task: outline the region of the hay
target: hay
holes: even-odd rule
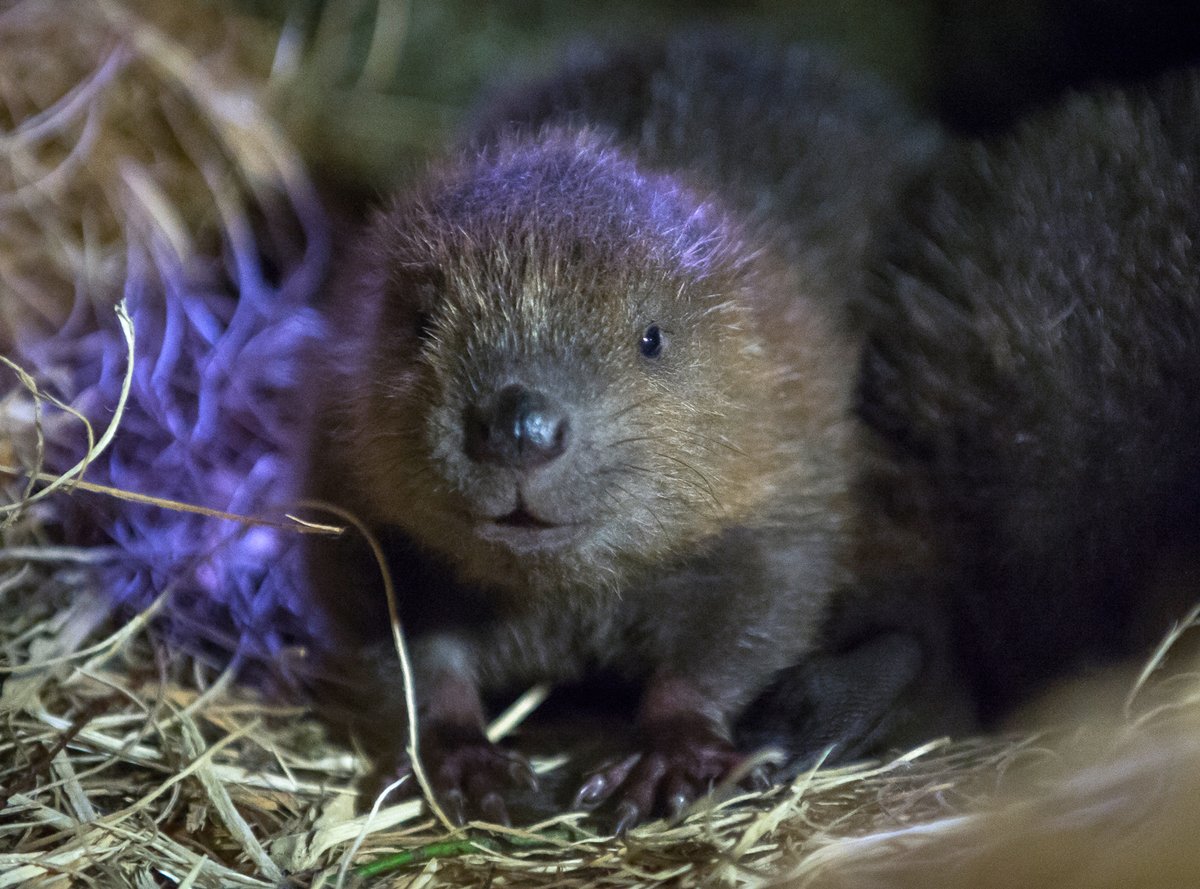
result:
[[[5,662],[15,668],[0,696],[6,735],[0,747],[0,786],[5,787],[0,837],[0,885],[138,885],[158,878],[194,886],[275,886],[285,877],[298,886],[335,885],[347,869],[349,850],[362,874],[390,874],[382,885],[407,885],[421,874],[436,875],[436,885],[603,886],[652,885],[755,885],[799,854],[828,843],[831,836],[865,833],[884,823],[891,829],[955,811],[963,802],[956,788],[993,775],[1036,751],[1019,744],[937,744],[885,764],[809,772],[787,787],[731,799],[678,825],[650,824],[621,843],[573,814],[521,831],[480,825],[449,835],[413,801],[355,818],[353,785],[365,764],[353,753],[329,743],[316,720],[304,720],[300,710],[275,704],[194,661],[166,657],[147,613],[109,635],[96,632],[106,610],[99,599],[69,587],[69,576],[46,588],[34,572],[5,568],[3,621]]]
[[[0,467],[0,509],[0,886],[195,887],[330,886],[616,886],[901,885],[888,868],[965,858],[989,863],[1042,801],[1067,818],[1084,793],[1064,779],[997,797],[1009,774],[1060,761],[1074,742],[1031,737],[934,743],[885,762],[806,772],[788,786],[704,802],[681,824],[652,823],[618,841],[575,813],[519,830],[477,824],[452,832],[412,801],[356,815],[356,784],[368,767],[359,753],[333,742],[316,719],[251,677],[280,679],[303,667],[305,641],[321,634],[294,596],[293,466],[301,416],[294,392],[296,355],[321,329],[305,307],[320,281],[327,247],[320,209],[297,157],[262,109],[260,89],[275,57],[275,36],[229,14],[197,16],[193,5],[23,0],[0,10],[0,347]],[[1197,767],[1193,682],[1151,705],[1130,704],[1127,718],[1076,772],[1107,769],[1153,750],[1155,769]],[[499,735],[519,722],[534,694],[493,729]],[[114,309],[124,296],[132,325],[124,331]]]
[[[204,887],[379,885],[568,887],[774,885],[782,872],[789,886],[979,886],[978,873],[971,879],[931,881],[930,876],[985,863],[999,886],[1028,853],[1062,835],[1086,852],[1115,829],[1131,829],[1153,815],[1171,770],[1198,765],[1196,684],[1165,711],[1161,700],[1102,743],[1084,734],[1048,746],[1044,738],[937,743],[886,762],[804,773],[789,786],[731,798],[678,824],[651,823],[619,842],[577,815],[565,815],[520,831],[479,824],[450,834],[412,801],[355,817],[355,781],[366,765],[356,753],[333,744],[301,709],[277,704],[196,661],[169,657],[147,613],[112,633],[98,632],[108,610],[96,596],[81,592],[68,571],[47,587],[35,571],[8,563],[0,574],[4,661],[16,667],[0,695],[5,728],[0,750],[3,815],[0,819],[0,886],[124,886],[177,884]],[[1074,747],[1101,750],[1068,770],[1062,761]],[[1011,774],[1044,773],[1036,792]],[[997,787],[1012,780],[1021,791],[995,801]],[[1189,779],[1168,800],[1188,799],[1196,781]],[[1141,796],[1138,791],[1138,778],[1152,778]]]
[[[1166,889],[1194,885],[1200,876],[1200,850],[1194,840],[1200,818],[1200,676],[1192,639],[1181,645],[1184,634],[1194,636],[1200,610],[1197,606],[1167,636],[1141,671],[1119,671],[1095,688],[1072,683],[1049,699],[1063,729],[1039,761],[1027,761],[1002,783],[1002,787],[961,814],[840,839],[795,862],[775,889],[804,886],[810,889],[861,889],[878,886],[893,889],[1008,889]],[[1168,657],[1179,663],[1165,670]]]

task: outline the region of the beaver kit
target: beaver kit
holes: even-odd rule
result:
[[[636,721],[641,745],[585,777],[574,802],[590,808],[614,797],[621,828],[659,810],[676,812],[738,768],[743,756],[730,739],[733,721],[779,672],[814,651],[828,602],[841,581],[843,544],[851,522],[849,410],[857,357],[856,339],[841,319],[876,218],[937,141],[884,91],[817,54],[682,38],[660,48],[587,60],[494,106],[463,151],[378,212],[356,239],[329,304],[335,332],[314,364],[322,404],[312,469],[312,494],[349,509],[369,525],[386,550],[412,646],[424,759],[436,792],[454,814],[506,819],[505,795],[533,778],[524,760],[484,739],[482,693],[610,673],[641,687]],[[310,559],[316,595],[335,619],[335,654],[353,661],[346,678],[385,712],[395,755],[405,745],[398,679],[377,567],[364,543],[313,543]]]

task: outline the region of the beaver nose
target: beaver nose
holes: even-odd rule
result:
[[[467,412],[464,449],[471,460],[524,470],[532,469],[550,463],[566,450],[569,423],[565,413],[546,396],[540,392],[514,384],[503,388],[488,404],[472,406]]]

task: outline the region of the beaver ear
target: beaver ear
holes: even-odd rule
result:
[[[413,294],[416,304],[414,319],[414,330],[419,338],[426,339],[430,333],[431,321],[434,310],[442,298],[446,284],[444,270],[435,266],[426,266],[412,280]]]
[[[445,287],[445,273],[440,267],[430,265],[404,267],[395,271],[391,277],[387,299],[387,312],[392,329],[410,331],[414,336],[423,339],[428,336],[431,320],[440,301]]]
[[[433,265],[427,265],[405,271],[413,294],[423,307],[430,308],[440,299],[445,286],[445,273],[440,267]]]

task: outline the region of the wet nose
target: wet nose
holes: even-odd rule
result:
[[[517,469],[528,470],[547,464],[561,455],[566,449],[569,431],[569,423],[565,412],[543,393],[514,384],[504,388],[485,404],[472,406],[467,412],[465,434],[465,451],[472,460]]]

